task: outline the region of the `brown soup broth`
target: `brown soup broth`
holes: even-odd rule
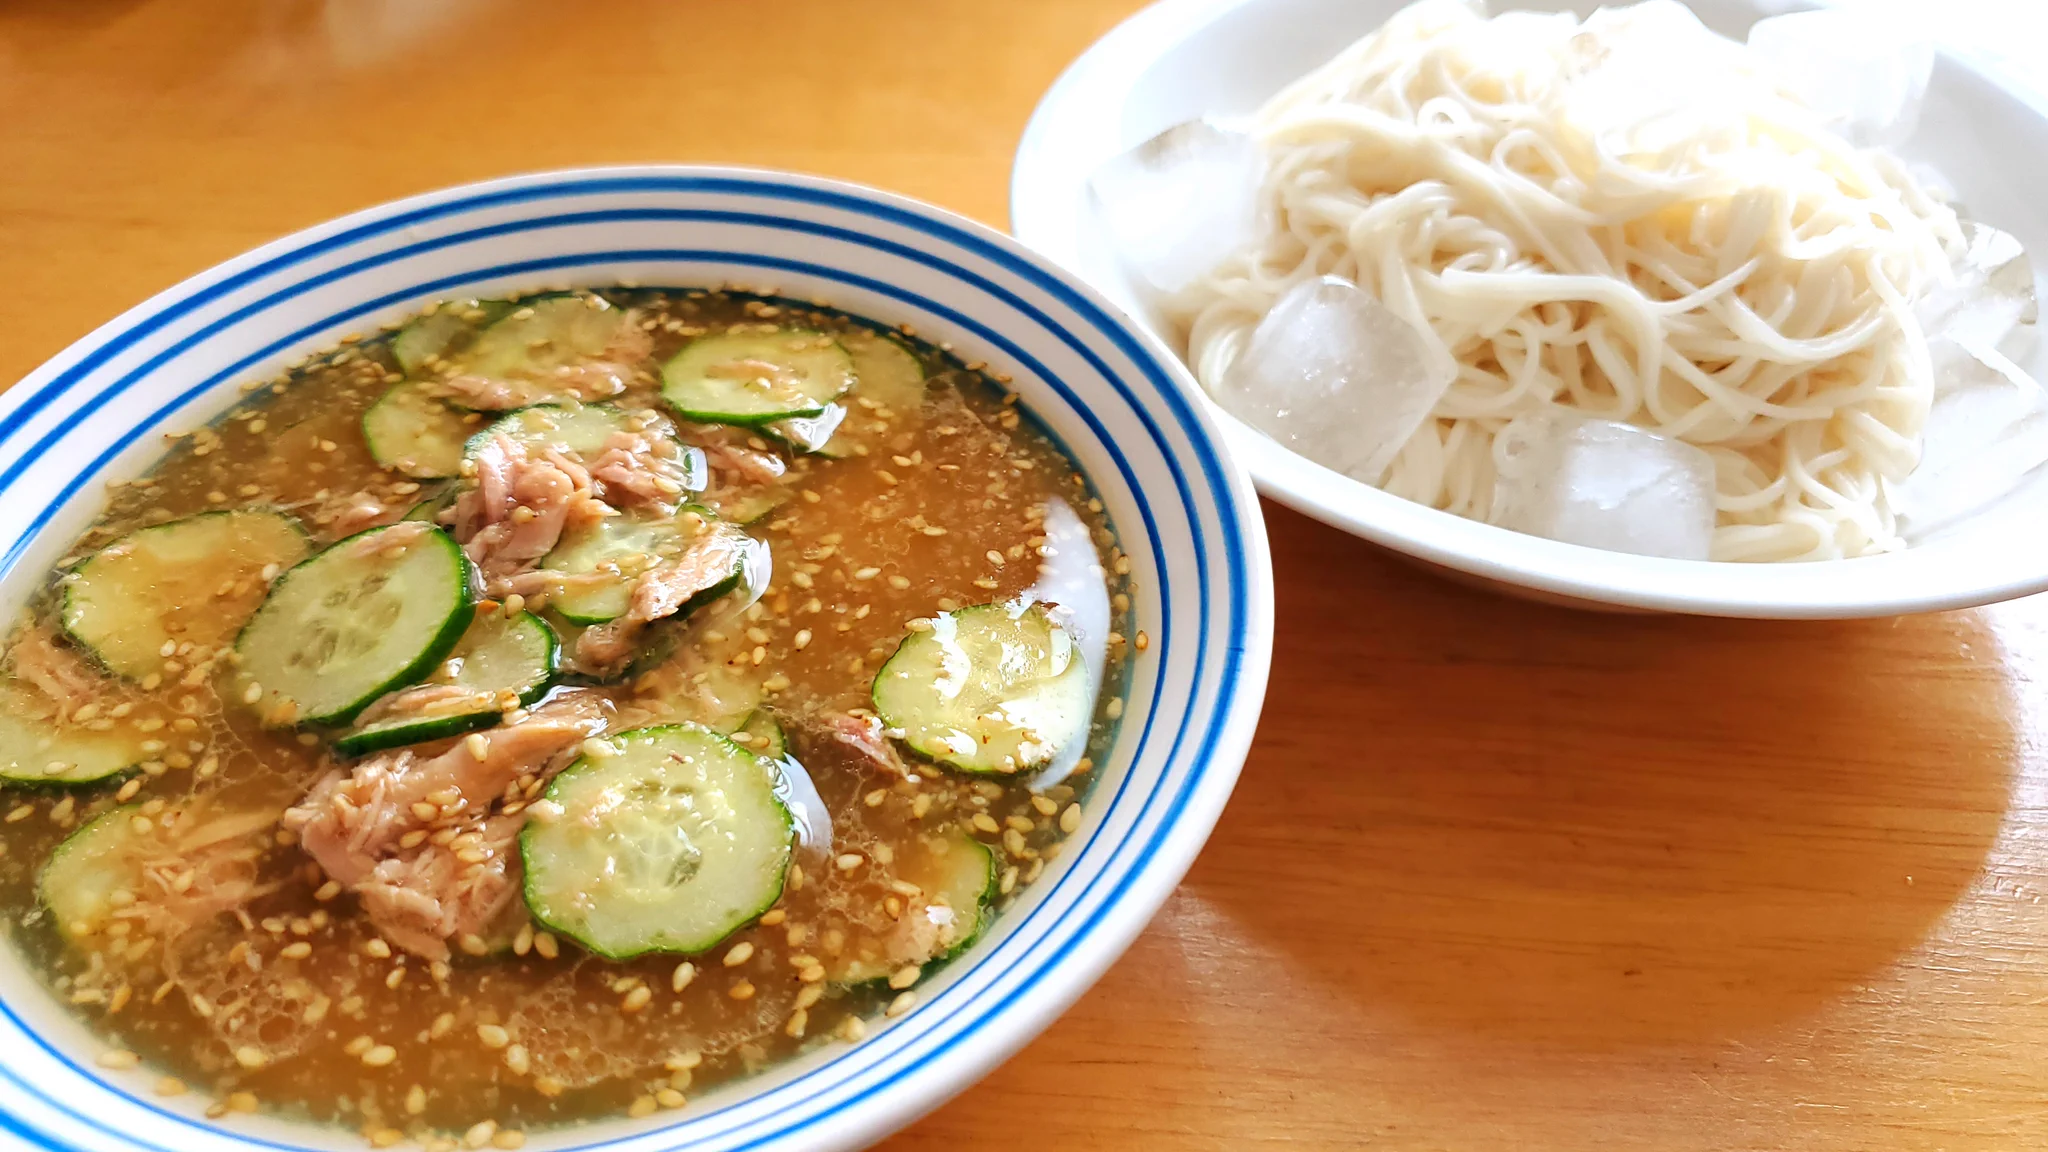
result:
[[[800,325],[855,339],[894,339],[913,352],[927,375],[920,403],[888,409],[851,394],[842,458],[798,455],[746,432],[678,423],[681,438],[770,452],[789,462],[776,505],[747,527],[772,550],[772,579],[751,607],[730,596],[669,627],[666,661],[596,690],[611,700],[610,730],[706,716],[763,691],[832,817],[830,852],[803,851],[781,899],[767,915],[705,954],[609,961],[527,930],[508,953],[431,962],[392,947],[279,826],[256,835],[265,892],[243,909],[166,939],[111,938],[66,944],[39,903],[36,878],[58,843],[87,820],[123,802],[147,815],[199,795],[282,808],[336,766],[323,733],[266,728],[221,690],[221,669],[174,659],[156,683],[107,680],[98,723],[149,733],[151,760],[127,782],[70,790],[12,786],[0,804],[0,900],[9,934],[58,998],[73,1004],[115,1053],[139,1055],[160,1090],[210,1093],[215,1117],[255,1108],[357,1127],[379,1144],[402,1138],[441,1148],[485,1120],[504,1133],[600,1116],[682,1107],[693,1093],[821,1045],[850,1041],[911,1004],[931,969],[849,987],[818,980],[820,963],[869,949],[906,911],[900,875],[929,836],[958,829],[991,847],[1000,877],[999,911],[1036,881],[1077,821],[1094,765],[1034,792],[1030,774],[973,778],[910,757],[907,779],[827,734],[823,717],[869,707],[870,682],[917,617],[1024,594],[1038,576],[1048,502],[1064,501],[1088,527],[1114,608],[1090,751],[1098,755],[1116,727],[1129,644],[1127,565],[1085,477],[982,366],[811,302],[704,289],[605,291],[652,335],[653,349],[616,405],[658,410],[659,366],[691,338],[741,325]],[[390,522],[436,488],[379,468],[363,441],[362,414],[401,376],[382,333],[345,344],[247,393],[222,419],[173,443],[147,476],[111,487],[108,508],[65,558],[68,565],[134,529],[217,508],[288,508],[323,547],[368,514]],[[57,599],[46,592],[31,603],[18,638],[51,624]],[[261,588],[212,601],[246,615]]]

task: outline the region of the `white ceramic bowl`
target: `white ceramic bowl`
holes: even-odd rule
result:
[[[1295,455],[1211,405],[1213,413],[1264,494],[1315,518],[1420,560],[1518,593],[1589,605],[1759,617],[1847,617],[1888,615],[1991,603],[2048,587],[2048,475],[2040,475],[2006,500],[1916,548],[1894,555],[1822,564],[1736,565],[1637,557],[1554,542],[1459,518],[1399,499]],[[1086,201],[1086,179],[1102,162],[1173,124],[1205,114],[1242,115],[1385,20],[1404,0],[1165,0],[1137,14],[1096,43],[1047,91],[1015,155],[1011,192],[1012,229],[1022,241],[1077,272],[1171,344],[1179,343],[1100,241]],[[1952,182],[1974,215],[2016,234],[2035,253],[2048,254],[2048,202],[2034,193],[2048,183],[2048,101],[1981,58],[1947,52],[1939,58],[1917,133],[1902,150],[1911,159],[1932,163]],[[1763,0],[1689,0],[1704,23],[1738,39],[1760,15],[1811,5]],[[1595,0],[1496,1],[1495,6],[1590,13]]]
[[[240,381],[263,377],[346,333],[382,325],[439,296],[494,294],[555,284],[767,284],[917,330],[1010,372],[1025,404],[1061,438],[1094,482],[1135,565],[1135,616],[1151,642],[1136,658],[1127,711],[1080,830],[1064,854],[974,949],[935,978],[916,1008],[855,1046],[833,1045],[740,1084],[708,1093],[672,1119],[613,1120],[533,1137],[535,1149],[825,1150],[861,1146],[911,1121],[979,1077],[1049,1023],[1119,956],[1192,862],[1232,788],[1262,702],[1272,633],[1269,559],[1254,496],[1170,355],[1070,277],[991,229],[899,197],[834,182],[739,170],[664,167],[573,171],[491,181],[375,208],[276,242],[187,281],[91,333],[0,398],[0,596],[18,605],[97,510],[104,479],[135,475],[159,455],[160,432],[189,429],[227,408]],[[216,1152],[362,1146],[355,1133],[250,1116],[224,1126],[200,1118],[201,1102],[153,1098],[147,1070],[112,1074],[93,1067],[89,1034],[8,952],[0,970],[0,1145],[84,1152]]]

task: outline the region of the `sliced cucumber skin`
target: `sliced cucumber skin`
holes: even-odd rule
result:
[[[118,626],[107,632],[89,622],[95,613],[91,588],[97,566],[129,560],[138,541],[157,540],[199,524],[229,526],[239,519],[258,517],[280,530],[273,542],[278,563],[291,566],[304,558],[311,541],[300,521],[286,513],[262,509],[226,509],[201,513],[131,532],[89,556],[73,570],[63,589],[57,618],[67,637],[101,667],[114,674],[137,680],[161,668],[160,644],[169,635],[161,629],[138,631],[133,617],[161,607],[146,605],[105,609],[121,618]],[[125,554],[116,554],[115,549],[129,548]]]
[[[973,738],[964,725],[918,714],[944,707],[921,698],[933,676],[916,664],[929,662],[932,648],[940,643],[935,630],[909,634],[877,672],[870,691],[876,712],[888,727],[904,731],[901,741],[920,755],[936,763],[973,775],[1008,776],[1050,763],[1071,740],[1085,739],[1092,716],[1088,698],[1088,672],[1077,650],[1066,667],[1054,677],[1034,680],[1041,692],[1072,696],[1068,704],[1070,731],[1051,733],[1037,756],[1007,766],[985,759],[980,745],[965,754],[939,740],[955,734]],[[946,613],[963,629],[985,614],[1001,614],[1013,620],[1034,614],[1051,634],[1065,634],[1040,605],[1030,605],[1014,615],[1011,604],[972,605]]]
[[[335,739],[333,749],[337,754],[348,757],[451,737],[495,726],[503,718],[500,709],[490,708],[475,711],[369,725]],[[521,707],[537,701],[552,688],[560,672],[560,642],[553,628],[532,612],[520,612],[510,626],[519,628],[538,648],[536,664],[541,673],[518,690]],[[474,630],[482,621],[482,617],[470,626]],[[460,644],[450,655],[459,653]],[[494,687],[478,684],[479,689]]]
[[[494,380],[540,379],[544,373],[572,362],[594,358],[610,346],[626,319],[625,311],[605,300],[602,307],[591,307],[586,296],[571,292],[541,294],[507,303],[507,310],[484,326],[457,356],[458,371],[471,372]],[[547,334],[552,342],[563,329],[565,323],[576,347],[568,358],[537,355],[531,344],[533,333]]]
[[[459,545],[442,529],[430,526],[422,538],[443,551],[451,564],[453,583],[459,591],[449,610],[413,659],[372,686],[368,686],[333,707],[310,713],[301,702],[297,725],[330,725],[346,723],[364,708],[389,691],[418,681],[444,658],[460,640],[474,613],[476,574]],[[259,653],[266,639],[260,626],[266,622],[266,614],[295,579],[305,582],[323,559],[378,533],[389,532],[414,522],[402,521],[398,524],[374,527],[345,538],[288,570],[273,584],[268,597],[236,638],[236,652],[241,656],[243,673],[262,685],[262,678],[252,670],[261,664]]]
[[[749,427],[789,419],[817,416],[855,384],[851,356],[836,341],[797,353],[777,344],[789,340],[825,340],[824,334],[805,330],[786,330],[772,334],[716,334],[698,337],[673,356],[663,368],[662,399],[678,414],[691,421]],[[714,379],[707,374],[716,365],[738,359],[755,359],[791,367],[802,381],[781,399],[747,395],[744,382]]]
[[[15,786],[51,788],[86,788],[127,778],[148,756],[140,751],[139,740],[126,741],[109,733],[85,732],[74,735],[59,733],[56,744],[30,752],[26,758],[17,750],[34,744],[39,736],[38,726],[45,723],[22,715],[7,696],[0,693],[0,781]],[[59,774],[47,774],[41,770],[51,762],[60,760],[72,767]],[[77,754],[82,749],[90,750],[90,757]],[[68,750],[70,755],[56,754]]]
[[[469,438],[464,447],[464,457],[473,458],[499,434],[528,445],[555,445],[586,459],[594,457],[613,433],[625,429],[627,415],[614,405],[600,403],[586,404],[573,409],[562,405],[543,403],[506,411],[500,418]],[[539,430],[528,426],[527,422],[534,413],[561,413],[560,423],[555,429]]]
[[[544,558],[540,567],[581,576],[594,574],[602,562],[629,554],[652,551],[664,544],[687,546],[684,527],[675,521],[619,516],[597,521],[561,543]],[[633,589],[640,575],[621,575],[601,587],[557,593],[548,598],[550,607],[567,621],[581,625],[603,624],[624,614],[628,610]],[[648,547],[633,546],[643,541]],[[654,552],[659,556],[675,554]]]
[[[459,412],[427,391],[423,383],[408,380],[392,387],[362,415],[361,425],[366,444],[379,465],[416,479],[442,479],[457,476],[469,434]]]
[[[423,368],[430,357],[441,356],[466,335],[472,337],[513,309],[514,305],[502,300],[461,300],[444,302],[433,314],[417,318],[404,325],[391,339],[391,355],[404,373],[413,374]],[[482,310],[485,314],[472,321],[461,314],[473,310]]]
[[[37,875],[37,895],[43,906],[50,911],[59,934],[67,940],[74,939],[71,926],[82,921],[91,922],[99,908],[79,907],[79,900],[97,895],[103,902],[112,889],[97,892],[87,877],[99,858],[119,849],[128,832],[125,822],[140,813],[141,804],[135,803],[115,807],[86,822],[59,842]],[[86,874],[73,876],[74,869]]]
[[[602,938],[586,923],[572,918],[568,908],[559,908],[549,890],[552,870],[550,857],[561,850],[549,844],[550,835],[572,826],[575,817],[566,814],[547,824],[529,821],[519,835],[525,902],[536,924],[574,941],[597,956],[613,960],[626,960],[651,953],[698,954],[710,950],[758,918],[780,901],[795,851],[795,821],[773,787],[773,767],[708,727],[685,723],[636,729],[605,737],[619,752],[600,761],[580,756],[551,781],[542,796],[573,814],[571,793],[586,785],[596,786],[606,775],[620,775],[633,769],[619,761],[635,755],[641,747],[665,746],[668,750],[657,763],[681,764],[679,746],[728,757],[759,769],[759,798],[767,801],[764,815],[779,820],[781,848],[771,876],[763,877],[760,895],[707,918],[708,926],[691,935],[670,937],[665,930],[621,940]]]
[[[992,918],[991,909],[1000,892],[996,855],[989,846],[963,832],[948,834],[950,850],[973,854],[969,861],[980,860],[979,883],[958,889],[949,883],[940,893],[949,897],[948,906],[962,912],[957,900],[971,890],[973,924],[969,930],[955,938],[950,945],[919,960],[904,958],[896,966],[882,965],[851,958],[838,961],[831,966],[830,978],[834,983],[855,986],[888,980],[900,963],[915,963],[926,966],[942,963],[957,957],[981,939],[986,932]],[[947,878],[956,881],[960,875]]]

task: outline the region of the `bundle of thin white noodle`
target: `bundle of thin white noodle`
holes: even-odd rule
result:
[[[1934,386],[1926,342],[1911,306],[1949,272],[1962,238],[1955,214],[1883,154],[1858,151],[1749,69],[1741,46],[1709,34],[1669,0],[1599,13],[1582,26],[1570,16],[1512,13],[1490,20],[1462,0],[1423,0],[1274,98],[1258,115],[1271,225],[1254,246],[1172,300],[1199,379],[1214,389],[1267,309],[1293,284],[1325,273],[1351,278],[1424,333],[1456,374],[1450,389],[1379,482],[1388,491],[1469,517],[1487,518],[1494,490],[1493,437],[1511,418],[1551,404],[1644,427],[1706,448],[1717,467],[1716,560],[1797,560],[1854,557],[1903,546],[1885,489],[1913,469]]]

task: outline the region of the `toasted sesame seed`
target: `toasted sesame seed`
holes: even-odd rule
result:
[[[256,1047],[248,1045],[242,1045],[235,1050],[234,1055],[237,1063],[245,1069],[259,1069],[269,1062],[266,1054]]]
[[[366,1035],[359,1035],[351,1040],[343,1049],[346,1054],[352,1056],[359,1056],[374,1046],[375,1042],[372,1038]]]
[[[392,951],[388,943],[380,937],[372,937],[363,946],[364,952],[373,958],[384,959],[388,958],[392,955]]]
[[[546,959],[555,959],[559,954],[559,945],[557,940],[551,932],[537,932],[534,939],[534,951]]]
[[[259,1105],[257,1099],[253,1093],[245,1091],[238,1091],[230,1095],[226,1100],[230,1111],[245,1114],[254,1114],[258,1109]]]
[[[634,1099],[628,1109],[629,1117],[637,1119],[651,1115],[657,1110],[658,1104],[654,1096],[650,1095],[644,1095]]]
[[[511,1150],[521,1148],[526,1140],[523,1131],[515,1129],[502,1129],[491,1139],[492,1146],[499,1149]]]
[[[508,1069],[517,1075],[525,1075],[530,1071],[531,1065],[530,1053],[524,1045],[514,1043],[508,1046],[505,1050],[504,1061]]]
[[[991,834],[999,833],[1000,829],[992,817],[985,812],[975,812],[971,819],[972,826],[977,830]]]
[[[841,872],[850,872],[859,868],[865,863],[865,858],[856,853],[844,853],[835,858],[835,865]]]
[[[535,1091],[541,1095],[550,1098],[560,1096],[567,1086],[558,1078],[543,1075],[535,1078],[534,1083]]]
[[[140,1058],[133,1052],[120,1049],[115,1049],[101,1053],[95,1061],[100,1067],[112,1070],[120,1070],[134,1068],[139,1064]]]
[[[399,1129],[387,1126],[378,1128],[371,1132],[368,1138],[371,1145],[377,1148],[388,1148],[396,1145],[404,1140],[404,1133]]]
[[[478,1026],[477,1033],[480,1040],[487,1048],[500,1049],[505,1048],[510,1041],[509,1033],[504,1027],[494,1024],[484,1024]]]
[[[377,1045],[362,1053],[361,1060],[366,1066],[375,1067],[381,1067],[389,1065],[397,1058],[396,1049],[389,1045]]]
[[[891,1018],[898,1017],[908,1012],[917,1002],[916,992],[904,991],[892,1000],[885,1010],[885,1015]]]
[[[1081,806],[1077,803],[1069,805],[1060,815],[1059,824],[1061,829],[1064,833],[1071,834],[1080,826],[1082,815]]]
[[[621,1003],[621,1010],[628,1013],[638,1012],[651,1001],[652,993],[650,989],[643,984],[635,987],[625,995]]]
[[[743,964],[753,956],[755,949],[751,942],[742,941],[731,948],[724,956],[722,962],[725,967],[735,967]]]
[[[756,989],[751,982],[742,980],[731,987],[728,991],[728,996],[735,1000],[749,1000],[755,995]]]
[[[427,1102],[427,1095],[422,1085],[414,1084],[409,1088],[405,1101],[405,1111],[412,1115],[418,1115],[424,1112]]]
[[[465,738],[464,745],[470,756],[474,759],[480,761],[487,757],[489,750],[489,740],[481,733],[471,733]]]
[[[655,1097],[659,1106],[665,1109],[674,1110],[684,1108],[687,1102],[683,1093],[673,1088],[663,1088],[656,1093]]]
[[[183,1081],[175,1077],[164,1077],[158,1081],[154,1087],[155,1093],[160,1096],[171,1097],[179,1096],[187,1092],[187,1086]]]
[[[312,947],[309,942],[301,940],[293,943],[280,950],[279,956],[288,959],[302,959],[311,955]]]
[[[486,1119],[474,1125],[465,1132],[463,1139],[464,1144],[471,1149],[479,1149],[489,1143],[497,1131],[496,1121]]]
[[[915,984],[921,975],[921,967],[917,965],[906,965],[892,973],[888,981],[890,988],[899,990],[908,988]]]

